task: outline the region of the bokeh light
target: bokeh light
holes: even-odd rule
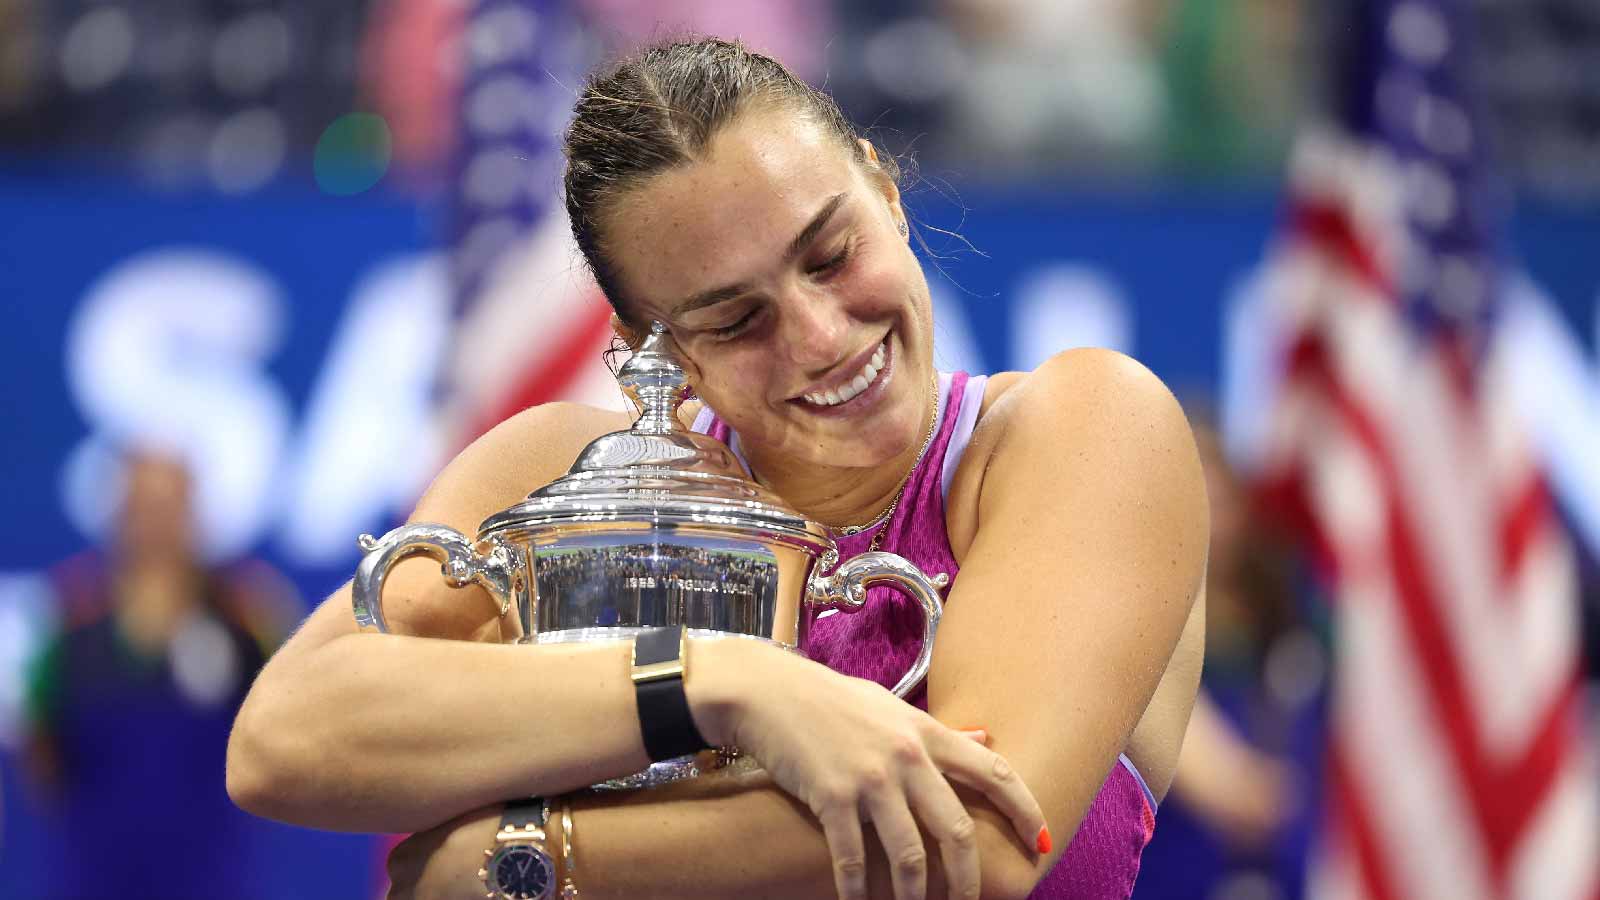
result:
[[[378,183],[388,171],[392,153],[392,137],[386,121],[380,116],[368,113],[349,113],[338,118],[326,128],[317,142],[314,155],[314,173],[317,184],[324,192],[338,196],[350,196],[364,192]]]

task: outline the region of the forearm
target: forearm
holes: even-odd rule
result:
[[[581,798],[573,808],[576,881],[584,900],[621,900],[646,896],[660,900],[703,898],[769,898],[773,900],[812,900],[836,896],[831,856],[820,826],[810,811],[758,772],[735,779],[709,779],[723,784],[694,785],[617,797]],[[1055,858],[1037,856],[1018,842],[1007,821],[982,798],[963,790],[960,795],[974,817],[983,877],[983,897],[1019,897],[1026,894]],[[870,897],[893,897],[889,862],[869,822],[863,826]],[[936,843],[926,836],[929,900],[945,898],[948,893]]]
[[[374,634],[351,634],[334,639],[282,667],[264,671],[237,719],[229,753],[229,790],[240,805],[257,814],[302,825],[336,830],[397,832],[427,829],[464,811],[515,796],[569,790],[648,765],[640,742],[624,644],[538,648]]]
[[[773,900],[830,898],[836,896],[831,858],[820,827],[809,811],[758,771],[736,776],[716,775],[633,793],[578,797],[572,805],[574,881],[583,900],[648,897],[657,900],[728,898]],[[409,838],[391,857],[390,868],[403,888],[390,896],[410,900],[457,900],[482,896],[483,884],[476,874],[497,827],[501,807],[496,805],[432,832]],[[976,821],[985,897],[1024,897],[1057,857],[1030,855],[1015,841],[1002,817],[980,798],[962,794]],[[864,823],[867,881],[871,898],[892,898],[890,864],[869,823]],[[929,841],[927,900],[947,897],[946,883],[938,855]],[[560,799],[553,802],[550,848],[559,854]]]
[[[627,643],[538,646],[492,644],[373,634],[347,634],[264,671],[238,717],[229,749],[229,791],[241,806],[257,814],[305,826],[352,831],[399,832],[424,830],[463,812],[512,797],[565,792],[645,768],[650,761],[642,745]],[[686,683],[695,720],[706,738],[718,742],[728,698],[711,686],[700,690],[692,673]],[[737,679],[713,678],[719,668],[733,665],[717,642],[689,641],[690,670],[703,670],[713,684],[738,684]]]

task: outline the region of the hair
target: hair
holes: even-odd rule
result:
[[[773,58],[751,51],[739,42],[715,38],[673,39],[644,48],[590,77],[577,99],[574,118],[565,138],[564,198],[574,238],[598,284],[622,321],[640,327],[631,317],[601,228],[618,198],[654,176],[695,161],[717,133],[753,107],[779,108],[810,117],[837,139],[857,164],[866,161],[857,133],[830,95],[810,86]],[[884,154],[879,160],[884,175],[898,182],[899,172],[895,159]]]

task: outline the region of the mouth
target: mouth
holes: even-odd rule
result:
[[[819,413],[833,413],[864,406],[880,394],[892,375],[890,337],[887,333],[878,344],[862,353],[849,369],[825,384],[816,386],[791,401]]]

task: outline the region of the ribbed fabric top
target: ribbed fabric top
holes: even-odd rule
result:
[[[841,560],[866,552],[876,531],[888,529],[879,548],[902,556],[928,574],[947,573],[953,582],[960,572],[946,533],[945,502],[953,475],[975,427],[986,378],[959,373],[941,374],[937,432],[913,470],[898,507],[888,521],[874,529],[836,539]],[[1154,830],[1155,800],[1131,761],[1122,755],[1111,770],[1066,851],[1029,896],[1035,900],[1106,900],[1129,897],[1138,872],[1140,856]],[[860,612],[813,615],[802,650],[811,658],[837,671],[892,687],[915,659],[921,645],[922,619],[919,604],[889,587],[871,588],[868,602]],[[739,453],[738,436],[706,406],[694,422],[694,430],[719,438]],[[908,700],[926,711],[926,688],[917,689]]]

